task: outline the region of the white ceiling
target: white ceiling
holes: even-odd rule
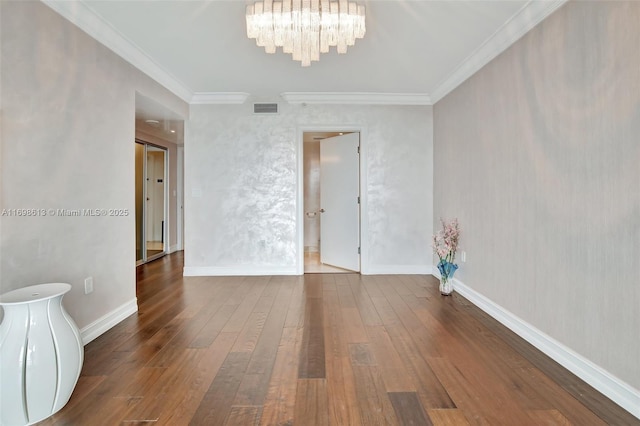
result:
[[[438,100],[562,4],[565,0],[527,1],[521,0],[495,1],[359,0],[366,5],[367,34],[342,56],[334,51],[321,55],[320,61],[305,68],[280,51],[273,55],[267,54],[246,36],[244,14],[246,5],[253,2],[241,0],[182,1],[111,1],[81,0],[75,1],[43,0],[51,7],[128,60],[188,102],[229,100],[228,92],[245,92],[255,101],[278,99],[283,92],[355,92],[414,95],[411,102],[429,104]]]

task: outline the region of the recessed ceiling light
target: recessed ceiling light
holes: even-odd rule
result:
[[[158,127],[160,123],[158,120],[148,119],[144,121],[146,122],[145,123],[153,127]]]
[[[176,133],[176,131],[172,129],[169,131],[172,133]]]

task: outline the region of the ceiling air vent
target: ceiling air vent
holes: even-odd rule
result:
[[[253,104],[254,110],[254,114],[277,114],[278,112],[278,104],[276,103],[255,103]]]

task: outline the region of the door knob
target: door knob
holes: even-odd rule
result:
[[[318,211],[321,213],[324,213],[325,211],[326,210],[322,208]]]

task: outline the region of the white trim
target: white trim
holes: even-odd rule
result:
[[[176,238],[176,247],[174,251],[183,250],[183,237],[184,225],[183,227],[184,218],[184,146],[177,146],[177,175],[176,210],[177,208],[176,227],[177,231]]]
[[[190,104],[243,104],[251,94],[243,92],[195,92],[190,100]]]
[[[175,252],[179,250],[178,245],[179,244],[173,244],[175,245],[171,245],[168,250],[168,254],[174,253]]]
[[[165,151],[164,160],[165,158],[163,183],[164,187],[164,211],[163,236],[164,240],[163,245],[163,251],[171,253],[170,246],[171,242],[170,233],[170,223],[171,219],[170,204],[171,200],[170,195],[170,171],[169,167],[170,163],[170,154],[169,149],[165,147]]]
[[[50,8],[68,20],[97,41],[101,43],[128,62],[169,90],[186,102],[190,101],[193,93],[187,86],[163,68],[141,49],[118,31],[99,15],[92,10],[85,2],[75,1],[41,0]]]
[[[422,275],[431,274],[432,270],[432,265],[372,265],[367,270],[362,272],[362,274],[367,275]]]
[[[431,99],[434,104],[444,97],[509,47],[548,16],[563,5],[568,0],[550,0],[548,1],[529,1],[510,19],[506,22],[487,40],[469,56],[462,61],[448,77],[438,84],[431,94]]]
[[[138,311],[137,299],[135,298],[119,307],[88,325],[84,327],[80,331],[81,336],[84,346],[107,331],[131,315]]]
[[[432,101],[428,94],[420,93],[379,93],[357,92],[283,92],[280,96],[290,104],[354,104],[377,105],[432,105]]]
[[[281,275],[298,275],[295,266],[261,266],[247,265],[245,266],[219,266],[197,267],[184,267],[183,272],[183,276],[258,276]]]
[[[528,323],[458,280],[454,279],[454,290],[495,319],[587,383],[636,417],[640,418],[640,390],[635,389],[629,385],[605,370]],[[433,275],[439,278],[438,268],[434,268]]]
[[[297,257],[296,275],[304,275],[304,183],[303,179],[304,171],[303,156],[304,132],[359,132],[360,138],[359,172],[360,188],[360,246],[361,250],[360,259],[360,274],[368,268],[368,216],[366,213],[368,208],[367,185],[367,130],[366,126],[354,125],[306,125],[297,127],[297,136],[298,140],[297,147],[297,192],[296,225],[297,243],[296,247]]]

